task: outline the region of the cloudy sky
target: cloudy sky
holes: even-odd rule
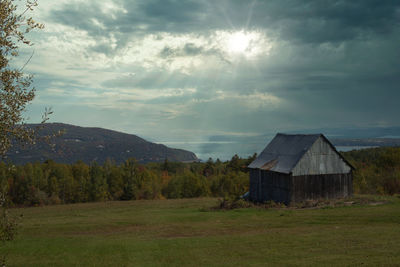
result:
[[[400,126],[400,1],[355,1],[288,1],[162,0],[110,0],[106,1],[84,0],[41,0],[33,15],[35,19],[45,24],[45,30],[30,35],[35,45],[22,51],[19,65],[34,51],[34,56],[25,70],[35,75],[36,98],[27,110],[32,122],[38,121],[45,107],[52,107],[55,113],[51,118],[51,122],[61,122],[84,126],[98,126],[135,134],[155,141],[176,140],[190,141],[203,140],[215,135],[238,136],[251,136],[280,131],[322,128],[393,126]]]

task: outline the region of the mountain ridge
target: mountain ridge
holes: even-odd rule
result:
[[[95,161],[102,164],[106,159],[111,159],[120,164],[129,158],[133,158],[142,163],[163,161],[167,159],[171,161],[197,161],[198,159],[194,153],[186,150],[171,148],[161,144],[150,142],[136,135],[98,127],[85,127],[61,123],[47,123],[42,125],[34,124],[28,124],[27,127],[34,128],[39,127],[37,133],[39,140],[35,145],[31,145],[24,147],[20,145],[14,145],[6,155],[6,159],[16,164],[23,164],[28,162],[43,161],[50,159],[62,163],[73,163],[79,160],[88,163]],[[50,136],[60,131],[65,131],[64,133],[51,139],[50,143],[46,143],[43,139],[44,136]]]

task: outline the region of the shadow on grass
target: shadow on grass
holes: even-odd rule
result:
[[[354,206],[360,206],[365,205],[376,206],[394,202],[395,201],[400,199],[400,195],[393,196],[371,195],[355,195],[351,198],[331,199],[315,199],[298,202],[290,203],[290,205],[285,205],[284,203],[280,203],[272,201],[268,201],[263,203],[254,203],[250,201],[246,200],[242,198],[232,197],[226,197],[218,199],[216,205],[211,207],[205,208],[201,208],[200,211],[224,211],[229,210],[249,208],[264,209],[288,209],[286,210],[295,209],[326,209],[339,207]]]

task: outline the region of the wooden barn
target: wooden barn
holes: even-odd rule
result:
[[[348,197],[352,195],[352,171],[354,168],[348,163],[328,140],[323,134],[314,134],[310,135],[298,134],[291,135],[278,133],[274,138],[262,152],[248,167],[250,170],[250,177],[249,200],[256,202],[265,202],[270,200],[287,204],[293,202],[323,198],[327,199]]]

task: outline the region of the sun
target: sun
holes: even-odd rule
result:
[[[252,38],[251,34],[246,34],[246,33],[242,31],[238,31],[231,34],[227,39],[227,47],[230,52],[237,53],[245,53],[250,47],[251,40]]]
[[[269,55],[269,52],[272,47],[272,42],[269,40],[264,32],[257,30],[243,30],[231,31],[216,31],[215,36],[216,47],[229,62],[239,61],[246,60],[252,60],[256,59],[261,56]]]

